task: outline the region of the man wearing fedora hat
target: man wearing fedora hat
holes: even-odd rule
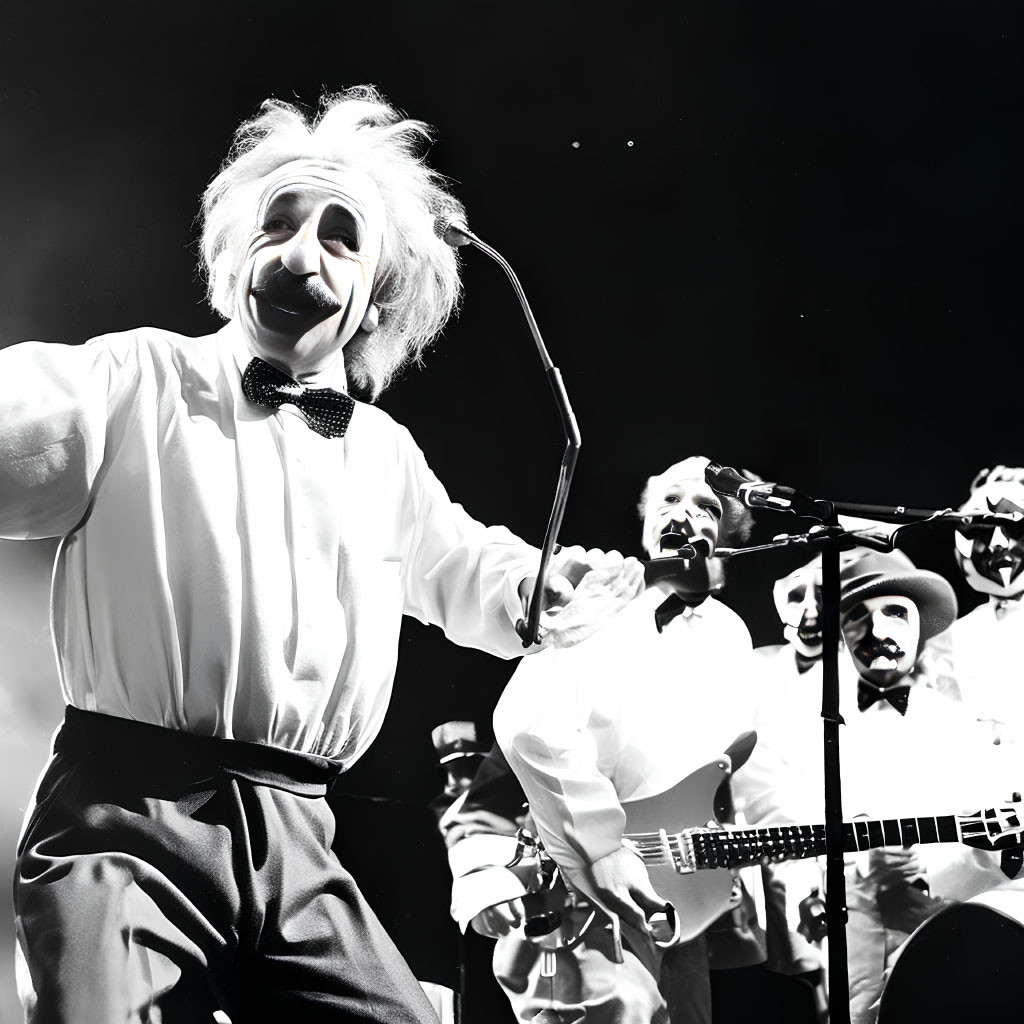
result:
[[[954,590],[940,575],[916,568],[904,554],[871,552],[842,568],[840,612],[843,636],[849,656],[840,663],[840,709],[846,727],[841,734],[844,818],[917,816],[953,812],[1005,798],[992,790],[988,751],[964,706],[930,684],[921,655],[925,645],[955,621],[957,608]],[[996,858],[957,845],[879,849],[850,858],[847,869],[848,935],[851,1013],[854,1024],[873,1022],[886,969],[912,929],[948,899],[963,899],[990,886],[1000,877]],[[823,813],[823,777],[820,724],[820,690],[803,679],[776,683],[758,718],[759,744],[776,752],[787,773],[765,783],[784,793],[783,805],[802,821],[820,821]]]

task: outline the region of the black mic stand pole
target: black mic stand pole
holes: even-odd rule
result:
[[[839,728],[844,723],[839,708],[840,580],[840,552],[860,545],[887,552],[894,548],[896,532],[909,527],[936,524],[950,526],[984,524],[997,525],[1004,521],[1019,521],[1019,516],[995,513],[960,514],[949,509],[933,510],[808,499],[801,495],[802,507],[773,510],[794,512],[802,517],[817,519],[820,524],[804,535],[782,535],[769,543],[746,548],[717,550],[717,556],[724,558],[802,544],[807,552],[820,551],[822,556],[822,599],[823,667],[822,699],[826,861],[826,919],[828,931],[829,1024],[850,1024],[846,923],[847,919]],[[871,535],[870,531],[846,531],[838,524],[839,513],[901,524],[898,529],[886,538]]]
[[[835,503],[816,499],[810,511],[800,513],[821,523],[805,536],[782,536],[771,543],[746,549],[721,550],[720,556],[728,558],[803,542],[808,552],[820,550],[822,558],[822,698],[826,885],[825,890],[826,919],[828,931],[828,986],[829,1024],[850,1024],[849,979],[846,929],[847,917],[839,727],[844,723],[839,709],[840,587],[840,552],[867,540],[868,546],[891,550],[891,544],[861,537],[840,528]]]
[[[840,551],[843,535],[834,537],[822,552],[822,622],[823,656],[822,704],[826,866],[825,904],[828,933],[828,980],[829,1024],[850,1024],[849,983],[846,928],[847,918],[839,728],[843,723],[839,707],[840,584]],[[838,527],[838,520],[835,508],[830,501],[818,502],[822,523],[827,527]]]

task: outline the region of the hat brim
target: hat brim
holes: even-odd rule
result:
[[[876,596],[902,596],[913,600],[920,614],[922,643],[944,631],[956,620],[958,609],[955,593],[952,587],[944,577],[926,570],[921,570],[906,574],[882,575],[872,574],[872,578],[854,579],[843,591],[840,602],[840,612],[845,613],[857,603]]]

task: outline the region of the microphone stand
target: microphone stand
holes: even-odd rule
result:
[[[840,551],[857,546],[863,539],[839,527],[837,506],[829,501],[814,501],[811,512],[821,525],[805,535],[786,536],[771,543],[745,549],[724,550],[719,557],[729,557],[803,543],[809,551],[820,550],[822,557],[822,700],[826,870],[825,902],[828,933],[828,978],[829,1024],[850,1024],[848,956],[846,930],[847,918],[839,727],[844,724],[839,708],[840,584]],[[873,539],[869,546],[891,550],[891,544]]]
[[[802,517],[817,519],[819,523],[806,534],[781,535],[771,542],[746,548],[716,550],[716,557],[728,558],[790,546],[803,546],[808,553],[822,552],[822,600],[823,672],[822,699],[826,858],[826,916],[829,946],[829,1024],[849,1024],[850,1018],[846,925],[847,919],[839,729],[844,722],[839,709],[840,551],[860,546],[891,552],[898,532],[911,526],[943,524],[961,528],[983,525],[997,525],[1022,518],[1017,514],[987,513],[955,513],[951,509],[933,510],[816,500],[798,494],[799,507],[773,510],[795,512]],[[882,537],[868,531],[843,529],[839,524],[839,514],[900,524],[891,535]]]
[[[447,221],[439,225],[443,239],[453,246],[470,244],[487,255],[501,266],[508,278],[521,305],[556,403],[566,443],[561,462],[554,501],[542,544],[538,575],[532,592],[527,620],[517,622],[516,627],[525,648],[540,643],[540,619],[543,595],[550,561],[565,512],[573,473],[581,444],[581,436],[558,368],[553,364],[523,289],[512,267],[500,253],[473,233],[462,223]]]
[[[850,507],[829,501],[816,501],[800,515],[818,519],[820,524],[805,535],[783,536],[770,543],[743,549],[725,549],[715,553],[726,558],[788,546],[804,545],[809,553],[819,549],[822,556],[822,601],[823,669],[822,694],[826,883],[825,900],[828,933],[829,1024],[850,1024],[846,893],[839,728],[844,723],[839,707],[840,583],[840,551],[860,545],[886,550],[892,550],[891,538],[865,537],[843,529],[838,522],[839,509]],[[908,519],[906,511],[900,509],[899,518]],[[870,506],[855,506],[861,511]],[[886,509],[895,516],[896,509]]]
[[[848,959],[846,927],[847,917],[839,728],[843,723],[839,708],[840,576],[840,550],[844,534],[840,533],[822,552],[822,616],[823,659],[822,702],[826,861],[826,921],[828,925],[829,999],[829,1024],[850,1024]],[[820,501],[823,526],[838,528],[838,517],[834,504]],[[832,928],[832,920],[839,926]]]

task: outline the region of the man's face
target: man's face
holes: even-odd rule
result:
[[[999,597],[1014,598],[1024,594],[1024,523],[1010,523],[997,527],[973,527],[955,533],[957,561],[969,585],[977,591]],[[1024,513],[1024,487],[1014,482],[998,482],[986,486],[972,498],[962,511],[986,511],[1004,513]]]
[[[859,674],[877,685],[889,686],[909,674],[915,665],[920,637],[920,616],[916,603],[907,597],[879,595],[867,598],[850,608],[843,618],[842,627],[845,640]]]
[[[238,317],[256,354],[297,377],[325,368],[357,332],[368,307],[381,250],[385,219],[383,202],[374,182],[363,173],[313,161],[295,161],[270,174],[258,205],[256,221],[238,278],[236,297]]]
[[[682,543],[691,543],[702,538],[707,544],[698,544],[698,552],[708,558],[713,553],[717,544],[723,505],[704,480],[705,459],[694,457],[677,464],[659,476],[649,480],[644,512],[643,545],[650,558],[673,557]]]
[[[804,567],[777,582],[773,592],[776,607],[784,628],[784,637],[802,657],[811,660],[820,658],[823,652],[821,609],[821,593],[822,579],[820,562]]]

